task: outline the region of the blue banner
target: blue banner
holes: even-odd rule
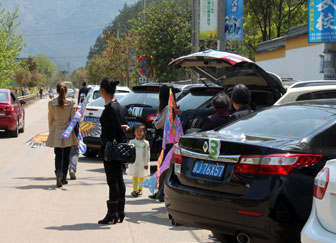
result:
[[[228,40],[243,40],[243,5],[244,1],[242,0],[226,0],[226,7],[225,28],[225,39]]]
[[[336,42],[336,24],[335,20],[336,6],[336,0],[310,0],[309,3],[309,17],[308,15],[309,21],[309,43],[317,43]]]

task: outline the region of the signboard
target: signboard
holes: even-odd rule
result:
[[[218,31],[217,32],[218,24],[218,0],[200,0],[200,32],[199,39],[202,40],[206,40],[217,39],[217,35]]]
[[[225,39],[228,40],[243,40],[243,5],[244,1],[242,0],[226,0],[226,7],[225,28]]]
[[[309,10],[308,8],[309,14],[309,35],[308,33],[310,43],[319,43],[336,42],[336,24],[335,20],[336,4],[336,0],[309,0]]]
[[[146,55],[142,55],[138,60],[138,72],[142,77],[146,77],[151,75],[152,57]]]

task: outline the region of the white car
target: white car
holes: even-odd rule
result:
[[[303,229],[301,233],[301,243],[312,243],[321,242],[325,243],[330,242],[336,242],[336,159],[328,160],[327,162],[322,170],[318,174],[315,179],[314,184],[314,195],[312,209],[310,216]]]
[[[331,99],[336,98],[336,80],[316,80],[314,81],[304,81],[295,83],[288,88],[287,91],[274,105],[279,105],[292,102],[305,100],[320,99]]]
[[[87,152],[83,155],[90,157],[94,157],[98,154],[101,144],[100,137],[101,131],[101,127],[99,119],[104,109],[105,103],[104,98],[100,97],[87,104],[80,126],[81,133],[83,137],[83,140],[87,147]],[[121,100],[130,93],[115,93],[115,98],[119,101]]]
[[[89,103],[99,98],[100,96],[100,85],[89,85],[88,88],[89,88],[89,92],[90,92],[92,88],[94,90],[93,93],[93,94],[88,101]],[[126,86],[117,86],[116,93],[116,94],[118,93],[122,93],[126,94],[131,92],[131,90]]]

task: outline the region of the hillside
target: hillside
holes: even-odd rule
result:
[[[87,0],[2,0],[2,7],[12,10],[18,5],[21,24],[20,27],[24,34],[24,39],[28,46],[21,52],[21,57],[25,57],[29,55],[35,55],[38,53],[43,53],[50,57],[55,64],[57,64],[59,70],[68,70],[68,61],[70,65],[70,71],[81,66],[86,66],[86,58],[90,48],[94,44],[97,37],[105,26],[110,23],[123,7],[125,3],[132,4],[138,0],[99,0],[95,1]]]

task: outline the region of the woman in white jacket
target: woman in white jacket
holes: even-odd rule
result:
[[[149,142],[145,139],[146,129],[145,125],[140,123],[134,126],[134,131],[135,139],[130,140],[129,144],[134,144],[136,148],[136,160],[134,163],[127,166],[128,167],[126,171],[127,174],[133,176],[133,192],[130,194],[134,197],[137,197],[142,194],[142,187],[138,185],[144,182],[144,178],[150,175],[150,168],[149,164],[150,158],[150,149]]]

